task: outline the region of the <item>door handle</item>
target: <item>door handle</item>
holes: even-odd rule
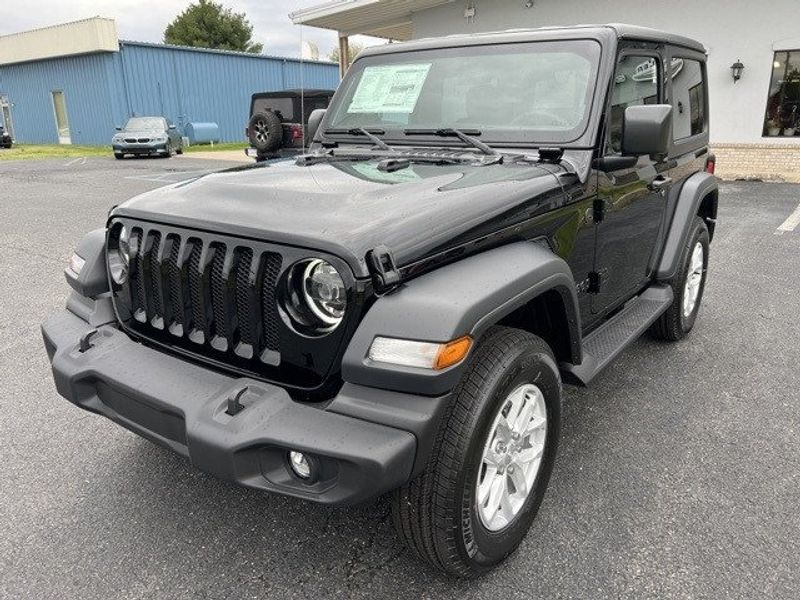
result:
[[[659,176],[647,185],[648,189],[652,191],[657,191],[659,192],[670,186],[672,183],[672,178]]]

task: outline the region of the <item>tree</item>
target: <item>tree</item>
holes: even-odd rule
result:
[[[358,54],[363,50],[364,46],[363,44],[349,42],[348,49],[348,59],[347,64],[350,65]],[[339,50],[338,45],[329,53],[328,58],[333,62],[339,62]]]
[[[244,13],[233,13],[231,9],[210,0],[198,0],[198,2],[191,4],[166,27],[164,34],[164,42],[168,44],[205,48],[239,51],[257,54],[262,53],[263,45],[252,41],[253,28]]]

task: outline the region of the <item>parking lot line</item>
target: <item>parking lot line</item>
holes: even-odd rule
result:
[[[800,223],[800,203],[797,207],[790,215],[777,229],[775,233],[778,234],[782,234],[785,232],[792,232]]]

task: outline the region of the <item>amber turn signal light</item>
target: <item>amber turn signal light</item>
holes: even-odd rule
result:
[[[441,346],[436,358],[434,365],[434,370],[441,370],[457,364],[465,358],[471,347],[472,343],[472,339],[468,336],[464,336]]]

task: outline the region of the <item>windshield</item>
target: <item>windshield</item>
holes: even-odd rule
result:
[[[155,117],[136,117],[128,120],[124,128],[125,131],[159,130],[164,130],[166,126],[163,118]]]
[[[372,56],[356,61],[336,97],[328,127],[332,129],[383,129],[387,138],[404,139],[404,130],[451,128],[479,131],[483,142],[513,142],[517,143],[568,142],[577,139],[586,129],[600,54],[600,44],[591,40],[536,42],[450,48]]]

